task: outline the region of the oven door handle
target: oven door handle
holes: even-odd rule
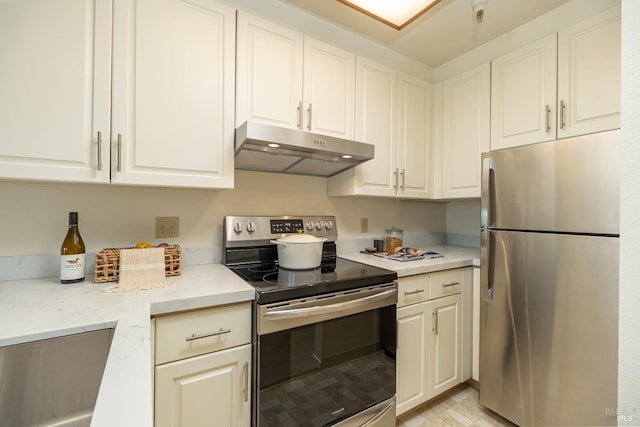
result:
[[[367,305],[378,300],[387,298],[398,293],[395,288],[393,289],[384,291],[376,294],[353,300],[326,305],[301,308],[297,308],[281,309],[267,312],[263,316],[271,320],[286,319],[305,316],[323,314],[341,311]]]

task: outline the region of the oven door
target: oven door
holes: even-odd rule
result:
[[[395,367],[397,290],[395,283],[261,306],[257,306],[257,333],[254,422],[260,426],[320,426],[341,423],[349,426],[351,420],[357,420],[357,425],[380,425],[379,420],[390,419],[389,425],[395,425],[395,414],[396,372]]]

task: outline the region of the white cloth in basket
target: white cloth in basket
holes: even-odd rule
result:
[[[104,292],[119,292],[151,289],[165,287],[175,285],[165,278],[165,253],[164,248],[145,248],[143,249],[122,249],[120,253],[119,274],[119,283],[105,289]]]

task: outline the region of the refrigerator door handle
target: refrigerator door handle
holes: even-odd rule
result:
[[[484,157],[482,166],[481,199],[481,229],[483,230],[490,226],[490,223],[492,219],[491,211],[492,200],[491,175],[494,170],[494,159],[491,157]]]
[[[486,301],[491,301],[493,298],[493,263],[494,257],[492,232],[486,228],[481,231],[481,260],[480,293],[481,300]]]

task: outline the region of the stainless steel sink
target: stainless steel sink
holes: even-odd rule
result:
[[[4,347],[0,347],[0,425],[4,427],[43,426],[78,427],[90,425],[92,415],[110,347],[114,329],[110,328],[96,331],[36,341]]]

